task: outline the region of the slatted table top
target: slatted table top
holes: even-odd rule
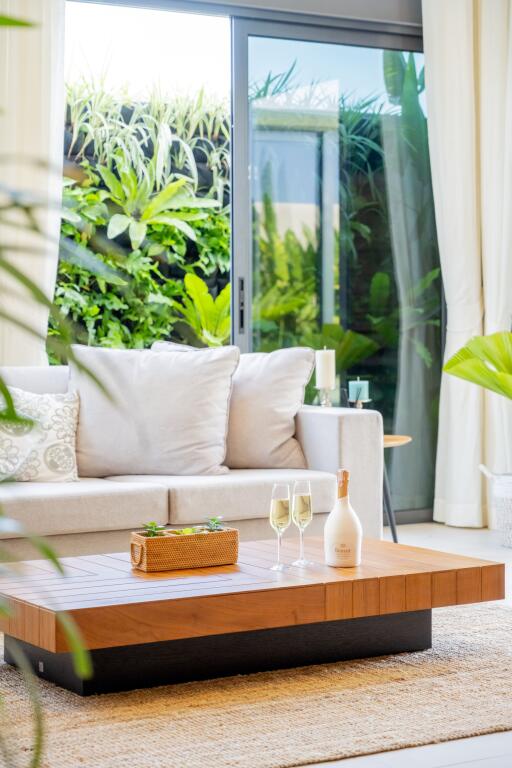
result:
[[[324,566],[322,539],[306,537],[306,556],[317,564],[307,569],[292,566],[283,573],[271,571],[270,566],[275,562],[276,544],[274,540],[241,543],[237,565],[149,574],[131,570],[128,553],[62,558],[65,575],[60,577],[46,561],[26,561],[19,575],[0,578],[0,592],[11,599],[15,610],[3,627],[6,633],[50,651],[63,651],[67,649],[56,616],[59,611],[69,611],[82,631],[86,644],[91,649],[342,619],[428,609],[441,606],[500,599],[504,597],[504,565],[487,561],[376,540],[366,540],[363,545],[363,564],[358,568],[340,569]],[[298,556],[297,542],[284,539],[283,560],[289,564]]]

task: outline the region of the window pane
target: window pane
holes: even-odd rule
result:
[[[132,348],[149,347],[156,340],[169,338],[195,345],[215,345],[230,342],[230,218],[229,214],[230,88],[230,22],[228,18],[67,1],[65,60],[67,95],[65,134],[64,205],[68,209],[61,228],[67,244],[62,248],[54,300],[72,320],[76,339],[85,344]],[[57,336],[57,329],[50,326],[50,335]]]
[[[437,411],[441,361],[440,318],[441,284],[428,154],[422,54],[263,37],[249,38],[249,58],[252,202],[253,208],[253,349],[268,350],[297,343],[337,349],[338,388],[335,403],[350,379],[369,380],[371,404],[384,415],[385,431],[413,435],[413,444],[388,456],[395,507],[399,509],[422,509],[432,505]],[[310,403],[317,395],[312,383],[307,394]]]

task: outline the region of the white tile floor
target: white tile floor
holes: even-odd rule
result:
[[[318,764],[318,768],[446,768],[452,767],[463,768],[512,768],[512,731],[415,748]],[[498,533],[486,530],[449,528],[435,523],[412,525],[403,525],[398,527],[398,536],[401,543],[458,553],[506,563],[506,602],[512,606],[512,550],[500,546]],[[386,528],[386,539],[390,537]]]

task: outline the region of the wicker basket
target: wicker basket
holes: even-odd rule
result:
[[[489,505],[497,527],[500,533],[501,543],[504,547],[512,548],[512,474],[497,474],[489,471],[485,465],[480,465],[480,469],[490,482]]]
[[[239,533],[237,529],[231,528],[226,528],[214,532],[177,535],[167,532],[160,536],[150,537],[144,536],[142,532],[131,532],[131,563],[133,567],[146,572],[150,572],[205,567],[230,564],[236,563],[238,556]]]

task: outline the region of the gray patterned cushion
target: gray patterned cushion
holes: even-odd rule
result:
[[[33,425],[0,421],[0,479],[10,479],[18,481],[61,482],[78,480],[75,446],[79,407],[79,395],[74,392],[63,394],[37,394],[10,387],[10,391],[17,413],[32,420]]]

